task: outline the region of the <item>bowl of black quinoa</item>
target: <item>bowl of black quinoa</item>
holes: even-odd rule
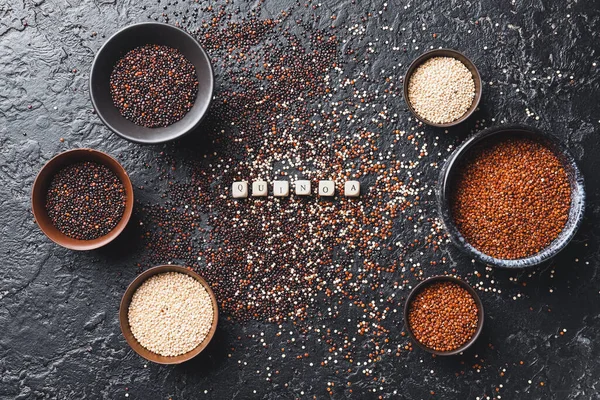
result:
[[[47,162],[39,172],[33,184],[31,200],[35,221],[45,235],[58,245],[74,250],[92,250],[106,245],[118,237],[128,223],[132,214],[134,200],[133,187],[128,175],[119,162],[107,154],[93,149],[83,148],[66,151],[59,154]]]
[[[97,53],[92,65],[89,80],[91,101],[96,112],[104,124],[119,136],[137,143],[152,144],[170,141],[181,137],[196,129],[208,111],[214,88],[214,78],[209,56],[195,38],[180,28],[161,23],[140,23],[125,27],[108,39]]]

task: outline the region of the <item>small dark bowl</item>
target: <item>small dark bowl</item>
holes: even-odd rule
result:
[[[461,53],[455,50],[449,49],[434,49],[423,54],[413,61],[410,65],[404,77],[403,92],[405,101],[409,109],[414,116],[421,121],[431,126],[445,128],[457,125],[469,118],[476,110],[480,102],[482,95],[482,83],[480,75],[475,65],[471,60]],[[435,57],[452,57],[462,62],[472,74],[475,86],[475,96],[470,107],[463,116],[456,120],[448,123],[441,124],[432,122],[427,120],[418,114],[411,104],[408,93],[409,81],[416,68],[422,64],[427,60]]]
[[[114,159],[107,154],[96,150],[84,148],[71,150],[61,153],[50,160],[42,167],[34,182],[32,192],[32,210],[37,224],[47,237],[57,244],[66,248],[74,250],[92,250],[104,246],[113,240],[123,231],[131,216],[134,202],[133,188],[130,179],[122,166]],[[106,166],[112,170],[123,184],[126,192],[126,205],[122,218],[112,231],[105,235],[92,240],[80,240],[71,238],[59,231],[53,224],[46,210],[46,202],[47,190],[54,175],[61,169],[68,165],[82,161],[92,161]]]
[[[484,311],[482,302],[474,289],[469,285],[463,281],[452,276],[434,276],[423,281],[413,288],[406,300],[404,308],[404,318],[405,326],[408,332],[417,346],[426,351],[433,354],[443,356],[449,356],[458,354],[464,351],[474,343],[480,335],[483,328],[484,318]],[[425,346],[416,339],[408,321],[409,307],[415,296],[426,286],[432,283],[442,281],[446,281],[456,283],[467,290],[472,296],[478,308],[478,321],[475,333],[471,339],[462,346],[452,351],[438,351]]]
[[[147,270],[137,276],[133,282],[129,285],[124,294],[120,303],[119,316],[120,325],[122,333],[130,347],[139,355],[149,361],[160,364],[179,364],[189,360],[201,353],[207,346],[215,334],[218,322],[218,306],[216,298],[209,284],[199,275],[193,271],[181,266],[169,265],[162,265]],[[152,276],[168,272],[176,272],[188,275],[199,281],[207,291],[212,301],[213,307],[213,323],[205,339],[194,349],[184,354],[177,356],[163,356],[150,351],[141,345],[134,337],[129,324],[128,318],[129,306],[135,292],[141,285],[146,280]]]
[[[147,144],[160,143],[176,139],[195,129],[200,123],[207,111],[212,98],[214,83],[213,72],[209,57],[200,44],[191,36],[181,29],[167,24],[159,23],[141,23],[125,27],[110,37],[97,53],[90,72],[90,94],[93,105],[98,115],[105,125],[121,137],[134,142]],[[195,66],[199,85],[198,93],[192,109],[179,121],[167,127],[149,128],[137,125],[123,117],[119,111],[114,105],[110,91],[110,76],[117,61],[129,51],[135,48],[148,44],[165,45],[177,49]]]
[[[505,126],[489,128],[478,133],[464,141],[450,156],[441,170],[437,195],[438,199],[438,211],[452,242],[462,250],[474,258],[486,264],[504,268],[524,268],[540,264],[550,259],[560,252],[570,241],[576,233],[582,221],[585,207],[585,190],[583,177],[573,157],[565,146],[555,137],[544,133],[537,129],[520,125],[509,125]],[[559,236],[547,247],[535,255],[519,259],[500,259],[492,257],[480,251],[467,242],[455,225],[451,212],[450,201],[455,175],[465,157],[474,146],[488,140],[494,140],[507,135],[512,135],[532,138],[543,143],[556,154],[563,163],[571,186],[571,204],[568,221]]]

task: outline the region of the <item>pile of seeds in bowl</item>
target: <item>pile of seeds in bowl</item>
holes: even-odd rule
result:
[[[126,193],[124,185],[113,171],[106,166],[98,163],[85,161],[68,165],[55,174],[50,183],[46,196],[46,210],[51,221],[58,230],[69,237],[80,240],[92,240],[108,234],[120,221],[124,212],[126,203]]]
[[[408,100],[418,115],[429,122],[440,124],[445,124],[458,120],[468,111],[472,104],[475,96],[475,84],[472,74],[462,62],[452,57],[433,57],[424,62],[414,70],[409,79],[408,86]]]
[[[137,125],[151,128],[168,126],[180,120],[190,111],[194,104],[198,90],[198,81],[195,66],[178,50],[167,46],[157,45],[145,45],[134,49],[125,54],[116,64],[110,76],[110,90],[114,104],[123,116]]]
[[[476,332],[478,321],[478,310],[476,302],[468,290],[457,283],[446,281],[438,281],[425,286],[414,298],[409,305],[408,322],[415,339],[420,343],[431,349],[442,352],[452,351],[458,349],[470,340]]]
[[[131,331],[136,340],[145,348],[157,354],[164,356],[176,356],[187,353],[197,347],[207,336],[213,324],[214,313],[212,300],[206,289],[199,281],[188,275],[178,272],[169,272],[151,276],[134,292],[128,311],[128,319]]]
[[[512,136],[482,144],[471,151],[457,174],[451,199],[451,210],[454,221],[460,232],[468,242],[483,253],[499,259],[517,259],[531,256],[541,251],[559,236],[568,220],[571,202],[571,187],[563,164],[553,151],[543,144],[530,138]]]

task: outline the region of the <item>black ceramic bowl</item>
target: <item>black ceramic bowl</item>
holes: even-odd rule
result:
[[[583,177],[573,157],[568,150],[556,137],[544,133],[534,128],[517,125],[488,128],[465,140],[450,156],[442,169],[439,181],[438,194],[438,210],[448,233],[453,243],[471,256],[487,264],[504,268],[524,268],[540,264],[552,258],[565,247],[574,236],[580,225],[583,218],[585,205],[585,191]],[[532,138],[543,143],[556,154],[563,163],[571,186],[571,204],[568,221],[559,236],[543,250],[536,254],[525,258],[517,259],[498,259],[483,253],[467,242],[454,223],[451,213],[450,198],[457,169],[473,147],[486,141],[493,140],[506,135],[512,135]]]
[[[109,38],[97,53],[91,68],[90,79],[90,94],[93,105],[98,115],[105,125],[121,137],[134,142],[151,144],[169,141],[180,137],[188,133],[198,126],[208,109],[213,93],[214,81],[212,68],[209,57],[205,51],[195,39],[183,30],[167,24],[159,23],[141,23],[128,26],[119,31]],[[110,92],[110,76],[117,61],[129,51],[135,48],[147,44],[158,44],[178,49],[195,67],[199,85],[198,93],[192,109],[179,121],[167,127],[149,128],[137,125],[123,117],[114,105]]]
[[[459,354],[471,346],[479,337],[483,328],[484,318],[484,311],[482,302],[474,289],[469,285],[463,281],[452,276],[445,276],[441,275],[437,276],[431,277],[423,281],[413,288],[406,300],[403,312],[404,317],[405,327],[408,332],[417,346],[426,351],[436,355],[447,356]],[[467,290],[470,293],[474,300],[478,309],[478,321],[475,333],[472,338],[460,347],[451,351],[438,351],[430,348],[422,344],[416,339],[408,321],[408,317],[410,305],[416,295],[425,287],[436,282],[443,282],[443,281],[456,283]]]
[[[445,128],[457,125],[469,118],[476,110],[480,102],[482,95],[482,80],[478,70],[473,62],[463,54],[455,50],[449,49],[434,49],[423,54],[413,61],[408,68],[404,78],[403,96],[408,107],[412,114],[418,119],[426,124],[436,127]],[[435,57],[449,57],[454,58],[462,62],[471,73],[475,84],[475,96],[471,105],[467,111],[461,117],[454,121],[447,123],[434,123],[420,116],[413,107],[409,99],[408,92],[408,87],[409,81],[412,75],[417,68],[426,61]]]

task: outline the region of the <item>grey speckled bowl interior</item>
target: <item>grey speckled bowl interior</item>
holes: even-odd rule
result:
[[[93,62],[90,74],[90,94],[93,105],[100,119],[113,131],[125,139],[140,143],[159,143],[169,141],[180,137],[188,133],[198,126],[208,109],[213,94],[214,82],[213,72],[209,57],[203,48],[194,38],[184,31],[171,25],[160,23],[142,23],[127,26],[110,37],[98,52]],[[110,92],[110,76],[117,61],[129,51],[135,48],[147,44],[154,44],[165,45],[177,49],[195,66],[199,85],[198,93],[193,107],[181,120],[167,127],[161,128],[150,128],[139,126],[123,117],[114,105]]]
[[[509,125],[505,126],[489,128],[474,135],[461,144],[451,155],[442,169],[439,182],[438,193],[438,210],[452,242],[468,254],[486,264],[504,268],[522,268],[537,265],[552,258],[564,248],[574,236],[582,221],[585,207],[585,191],[583,177],[573,157],[564,145],[556,137],[544,133],[534,128],[517,125]],[[535,255],[525,258],[511,260],[495,258],[481,252],[468,243],[454,224],[449,203],[456,171],[471,149],[476,145],[488,140],[496,139],[500,136],[510,135],[529,137],[542,142],[550,148],[563,162],[568,176],[572,191],[569,217],[564,229],[556,239],[547,247]]]

